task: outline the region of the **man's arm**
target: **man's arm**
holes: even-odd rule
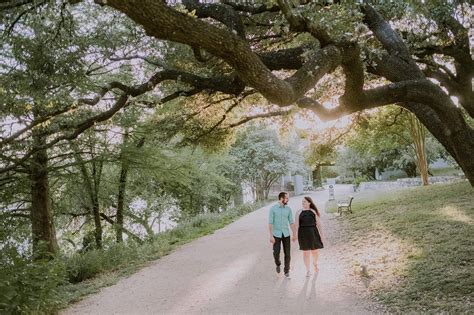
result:
[[[275,242],[275,240],[273,234],[273,222],[274,224],[273,215],[273,210],[274,209],[270,208],[269,215],[269,229],[270,239],[270,243],[274,244]]]
[[[293,235],[293,240],[297,239],[296,238],[296,229],[293,218],[291,208],[288,215],[288,219],[290,224],[290,228],[292,229]]]
[[[290,223],[291,230],[292,228],[293,236],[293,240],[296,240],[297,235],[296,234],[296,230],[295,225],[293,222],[291,225]]]
[[[272,244],[276,242],[275,241],[272,230],[272,224],[269,224],[269,231],[270,237],[270,241]]]

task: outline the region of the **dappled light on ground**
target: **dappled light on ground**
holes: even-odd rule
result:
[[[419,255],[420,251],[414,245],[402,240],[394,235],[387,229],[381,226],[377,226],[371,233],[355,240],[351,242],[352,251],[356,253],[352,258],[352,270],[353,274],[361,279],[365,286],[374,289],[387,289],[394,285],[399,277],[406,272],[408,265],[408,256]]]
[[[452,314],[471,313],[474,288],[472,277],[472,259],[474,251],[474,245],[472,241],[473,229],[474,196],[468,182],[442,185],[434,185],[397,191],[376,192],[371,198],[355,195],[354,214],[337,218],[345,227],[348,254],[354,255],[350,259],[353,270],[353,275],[363,283],[376,299],[387,305],[390,312],[397,313],[447,313]]]
[[[210,304],[214,300],[238,287],[239,282],[253,269],[258,262],[258,254],[244,254],[244,256],[232,262],[228,265],[222,266],[213,272],[206,272],[200,275],[197,275],[188,281],[190,282],[182,284],[190,290],[182,296],[177,307],[169,312],[172,314],[179,313],[180,310],[185,309],[193,309],[193,305],[196,305],[199,300],[200,302],[199,308],[207,308],[206,299]],[[198,288],[198,290],[192,290],[192,288]]]
[[[472,225],[474,220],[470,217],[466,215],[463,211],[456,207],[456,206],[449,205],[439,209],[440,213],[449,219],[455,221],[466,223]]]

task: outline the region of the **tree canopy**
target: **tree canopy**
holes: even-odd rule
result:
[[[264,98],[268,103],[268,111],[257,116],[283,115],[291,108],[311,110],[324,119],[332,119],[363,110],[389,104],[397,104],[410,110],[446,148],[473,183],[474,166],[472,162],[474,132],[469,121],[474,115],[471,81],[474,67],[469,44],[469,19],[472,9],[467,1],[429,1],[424,4],[412,1],[394,3],[383,1],[254,1],[208,1],[186,0],[180,1],[96,0],[95,4],[85,1],[12,1],[2,3],[3,28],[10,39],[3,44],[4,55],[8,58],[7,67],[17,64],[13,73],[20,78],[33,80],[35,71],[50,73],[49,83],[34,80],[39,95],[43,96],[45,90],[68,84],[59,102],[45,102],[48,107],[44,116],[36,115],[26,126],[2,141],[4,146],[24,137],[35,125],[48,124],[50,130],[61,130],[61,135],[39,146],[47,148],[62,140],[73,138],[95,123],[106,120],[122,108],[145,101],[148,95],[159,94],[157,87],[167,86],[170,94],[144,102],[152,107],[178,97],[198,97],[204,93],[214,95],[228,95],[240,105],[219,104],[215,121],[209,128],[215,131],[240,123],[232,113],[245,106],[245,98],[250,95]],[[27,100],[15,96],[19,88],[3,87],[4,106],[12,112],[29,109]],[[108,108],[70,125],[61,121],[73,110],[98,108],[106,102]],[[131,66],[141,65],[141,78],[139,82],[130,75],[112,76],[111,67]],[[54,54],[59,60],[34,65],[35,54],[25,52],[41,47],[41,54]],[[2,169],[9,170],[32,154],[33,149],[11,158]],[[323,107],[323,101],[335,95],[339,97],[332,108]],[[94,49],[96,40],[105,43],[105,47]],[[91,76],[102,69],[110,75]],[[96,79],[87,86],[78,81]],[[19,85],[8,74],[8,81]],[[180,56],[170,62],[169,55]],[[62,94],[54,90],[54,95],[58,97]]]

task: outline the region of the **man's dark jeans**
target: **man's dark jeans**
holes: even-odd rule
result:
[[[280,257],[281,243],[283,243],[284,257],[284,273],[288,273],[290,269],[290,259],[291,261],[290,253],[290,247],[291,243],[290,236],[286,237],[282,236],[281,238],[277,237],[274,236],[275,240],[275,242],[273,246],[273,252],[275,263],[278,266],[282,265],[281,264]]]

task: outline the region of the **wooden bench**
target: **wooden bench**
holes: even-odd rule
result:
[[[353,196],[350,196],[349,200],[345,201],[343,201],[338,203],[337,202],[338,210],[339,215],[342,215],[342,213],[344,210],[349,212],[352,213],[351,205],[354,198]]]

